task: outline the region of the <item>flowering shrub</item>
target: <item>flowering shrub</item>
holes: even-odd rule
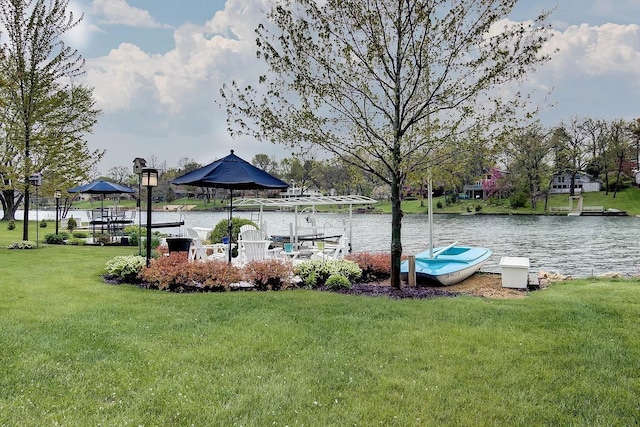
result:
[[[140,278],[154,288],[165,290],[177,291],[181,290],[220,291],[228,290],[231,283],[239,282],[242,278],[242,270],[223,261],[189,262],[184,254],[174,253],[167,256],[163,256],[153,261],[149,268],[144,268],[140,274]]]
[[[294,272],[299,276],[306,285],[313,288],[324,285],[330,276],[335,275],[341,275],[351,282],[358,280],[363,272],[356,262],[346,260],[310,260],[297,265]]]
[[[335,274],[329,277],[326,282],[327,288],[332,290],[345,289],[351,289],[352,285],[350,281],[345,277],[341,275]]]
[[[353,253],[346,256],[345,259],[356,262],[362,271],[360,282],[373,282],[387,279],[390,277],[391,267],[391,261],[389,253]]]
[[[117,256],[110,260],[106,264],[106,273],[111,277],[117,278],[123,281],[131,283],[137,279],[139,274],[145,265],[146,263],[146,258],[138,255],[134,255],[132,256]]]
[[[291,285],[291,281],[293,269],[291,261],[271,259],[273,260],[255,261],[249,262],[244,268],[245,280],[253,284],[257,290],[261,291],[272,290],[279,290],[287,287]]]
[[[32,241],[18,241],[20,242],[15,242],[8,245],[6,249],[32,249],[36,248],[36,243]]]

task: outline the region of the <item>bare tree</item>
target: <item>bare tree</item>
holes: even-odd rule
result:
[[[515,23],[506,20],[517,0],[382,0],[348,1],[285,0],[276,3],[268,14],[270,23],[257,28],[258,56],[268,65],[268,73],[259,77],[257,86],[241,87],[234,82],[221,88],[231,133],[249,133],[259,138],[296,146],[310,144],[321,148],[374,175],[390,186],[392,196],[391,285],[400,288],[401,236],[401,190],[408,173],[429,167],[440,160],[432,158],[436,149],[456,140],[454,136],[470,128],[487,129],[493,125],[512,122],[525,102],[515,85],[508,85],[521,79],[538,64],[549,58],[540,51],[549,36],[545,24],[548,14],[544,12],[529,22]]]

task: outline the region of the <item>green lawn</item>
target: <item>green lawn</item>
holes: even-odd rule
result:
[[[0,426],[164,425],[324,426],[333,425],[461,426],[504,425],[634,425],[640,417],[640,334],[640,281],[576,281],[559,284],[514,301],[467,297],[396,301],[383,298],[355,297],[304,290],[262,293],[251,292],[176,294],[103,284],[100,277],[105,261],[116,255],[135,253],[135,248],[51,246],[33,250],[6,250],[6,243],[17,239],[0,223]]]

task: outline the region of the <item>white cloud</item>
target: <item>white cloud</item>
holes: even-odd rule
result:
[[[169,28],[169,26],[159,23],[152,17],[148,11],[131,6],[124,0],[93,0],[91,8],[91,13],[98,17],[100,23],[112,25],[116,24],[134,27],[149,28]]]
[[[255,37],[253,31],[262,15],[258,8],[232,8],[234,1],[229,1],[225,10],[217,13],[215,17],[204,26],[185,24],[174,32],[175,48],[163,55],[149,55],[134,45],[125,42],[104,57],[89,60],[87,64],[87,82],[95,88],[94,94],[100,107],[108,114],[148,103],[168,116],[181,115],[194,107],[211,109],[205,105],[213,105],[223,82],[235,78],[240,78],[245,72],[254,75],[256,71],[255,48]],[[242,27],[233,27],[233,37],[225,37],[217,33],[225,32],[221,22],[243,22]],[[234,2],[242,4],[242,0]]]
[[[232,81],[253,81],[263,65],[255,57],[255,29],[267,7],[268,0],[227,0],[224,10],[218,12],[202,25],[184,24],[174,31],[175,48],[164,54],[148,54],[132,43],[123,43],[107,55],[87,61],[87,82],[95,88],[94,94],[104,114],[91,140],[94,148],[108,148],[105,168],[129,163],[128,158],[117,160],[124,153],[132,153],[131,157],[155,155],[171,165],[181,157],[189,157],[203,163],[228,154],[229,149],[234,147],[247,159],[257,153],[275,154],[279,158],[285,156],[282,146],[242,139],[233,142],[226,132],[226,113],[216,105],[221,84]],[[567,26],[557,30],[545,49],[560,49],[550,62],[528,77],[528,81],[543,93],[551,87],[555,88],[551,98],[559,104],[550,117],[551,125],[577,114],[594,117],[603,116],[602,110],[616,117],[631,111],[628,101],[638,98],[633,92],[640,92],[637,72],[640,68],[640,27],[636,25],[603,24],[598,26],[589,25]],[[93,6],[121,5],[124,10],[134,10],[121,0],[94,0]],[[146,12],[140,11],[151,22],[155,22]],[[106,15],[118,16],[113,10]],[[134,20],[140,25],[145,19]]]
[[[547,66],[558,77],[568,74],[582,74],[593,76],[616,73],[633,75],[640,69],[640,26],[634,25],[605,24],[598,26],[590,26],[586,24],[578,26],[571,26],[560,32],[556,32],[549,43],[547,49],[558,49],[558,52]]]
[[[82,17],[82,19],[79,23],[63,36],[63,41],[73,48],[82,51],[88,46],[91,39],[91,34],[102,31],[92,23],[87,15],[87,14],[80,4],[73,1],[69,3],[68,13],[72,13],[74,21]]]

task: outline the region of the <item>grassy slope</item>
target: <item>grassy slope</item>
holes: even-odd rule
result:
[[[115,255],[133,253],[131,248],[50,246],[36,250],[20,251],[2,249],[14,234],[0,228],[0,425],[337,425],[633,425],[639,417],[640,375],[637,368],[640,352],[637,323],[640,313],[640,295],[637,281],[579,281],[560,284],[518,300],[493,300],[467,297],[418,301],[394,301],[382,298],[351,297],[310,291],[181,295],[102,284],[99,276],[106,261]]]
[[[618,209],[626,212],[630,215],[640,215],[640,188],[633,187],[617,193],[615,199],[612,192],[607,195],[603,192],[583,194],[585,206],[602,206],[606,209]],[[439,201],[444,207],[440,209],[434,209],[434,213],[464,213],[469,205],[473,211],[477,205],[481,206],[481,212],[485,214],[544,214],[544,201],[539,202],[535,211],[528,206],[514,210],[510,208],[508,200],[503,200],[497,206],[493,206],[484,201],[462,201],[447,207],[443,197],[434,198],[434,207]],[[418,200],[403,202],[403,212],[408,213],[427,213],[427,202],[422,203]],[[555,195],[549,198],[549,208],[558,207],[569,207],[569,195]],[[375,206],[379,212],[391,213],[391,205],[387,202],[383,202]],[[574,209],[578,203],[574,202]]]
[[[589,206],[602,206],[606,209],[611,208],[627,211],[629,215],[640,215],[640,188],[632,187],[619,192],[614,199],[612,191],[608,195],[603,192],[584,194],[584,205]],[[481,212],[497,214],[513,213],[528,214],[544,214],[544,201],[539,202],[537,209],[533,210],[529,207],[521,208],[515,211],[510,208],[508,200],[502,200],[498,206],[491,206],[483,201],[462,201],[450,206],[446,205],[443,197],[434,198],[434,205],[441,201],[443,208],[434,210],[438,213],[459,213],[466,212],[468,205],[473,208],[477,205],[483,206]],[[179,199],[170,204],[179,205],[195,205],[195,210],[207,210],[224,208],[219,199],[206,204],[203,200]],[[427,213],[426,200],[422,203],[418,200],[415,201],[407,201],[403,203],[403,209],[405,213]],[[549,207],[569,207],[569,195],[553,195],[549,201]],[[375,205],[377,212],[391,213],[391,203],[382,201]],[[75,202],[74,207],[81,209],[89,209],[97,205],[86,202]],[[121,205],[129,209],[135,209],[135,200],[122,200]],[[162,203],[155,203],[156,208]],[[320,210],[326,207],[319,207]]]

